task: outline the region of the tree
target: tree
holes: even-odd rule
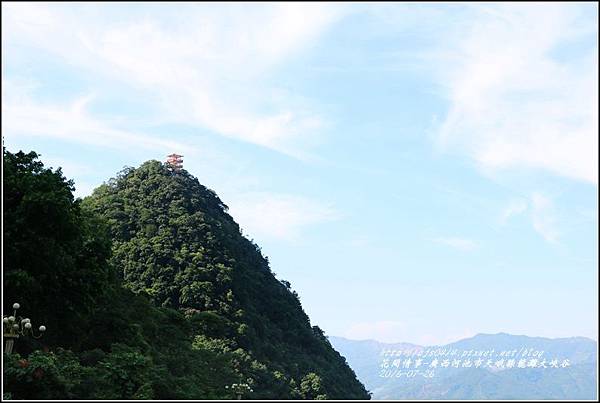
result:
[[[21,302],[24,314],[34,316],[37,322],[46,324],[48,331],[44,338],[45,343],[55,345],[59,342],[64,345],[74,346],[85,332],[87,320],[106,287],[112,274],[110,267],[106,261],[110,254],[110,239],[101,222],[86,215],[81,209],[80,200],[75,200],[72,194],[73,182],[65,179],[60,168],[56,170],[45,168],[35,152],[13,154],[3,149],[4,169],[3,197],[4,219],[4,306],[11,306],[13,302]]]
[[[327,397],[323,390],[322,379],[316,374],[312,372],[304,376],[301,381],[300,386],[300,392],[301,396],[305,399],[316,400],[322,400],[327,399]]]
[[[290,283],[277,281],[258,245],[245,237],[217,195],[184,170],[173,172],[157,161],[149,161],[137,168],[127,168],[82,201],[73,197],[73,182],[65,179],[60,170],[44,168],[36,153],[4,153],[5,303],[19,302],[49,327],[43,339],[50,351],[39,351],[39,344],[19,345],[19,355],[5,357],[4,381],[11,398],[118,399],[219,399],[231,397],[231,385],[252,384],[243,396],[266,399],[307,398],[369,398],[364,388],[341,356],[333,349],[320,329],[312,326],[295,292],[290,292]],[[26,370],[21,359],[37,365]]]

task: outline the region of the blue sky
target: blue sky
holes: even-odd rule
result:
[[[246,235],[260,244],[278,278],[290,280],[311,320],[331,335],[426,344],[444,343],[479,333],[503,332],[553,337],[586,336],[597,339],[598,195],[598,25],[596,4],[445,4],[441,3],[353,4],[124,4],[2,3],[2,134],[8,150],[36,150],[49,165],[59,167],[76,182],[77,195],[82,197],[123,168],[178,152],[184,155],[184,167],[219,194]]]

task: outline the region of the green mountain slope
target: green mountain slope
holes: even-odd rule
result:
[[[115,179],[97,189],[84,204],[109,222],[113,241],[113,264],[122,266],[124,284],[134,292],[147,294],[155,304],[184,311],[195,332],[204,337],[220,339],[232,349],[240,348],[271,371],[283,374],[299,383],[307,374],[314,372],[322,379],[322,389],[314,397],[323,394],[329,398],[364,398],[368,396],[340,355],[331,346],[318,327],[312,327],[295,294],[286,285],[275,278],[258,246],[242,236],[239,227],[227,213],[227,207],[213,192],[201,185],[197,179],[184,170],[174,173],[159,161],[150,161],[135,169],[126,169]]]
[[[5,152],[5,223],[5,241],[8,245],[5,260],[5,306],[18,299],[37,323],[45,322],[49,328],[41,343],[27,338],[20,341],[15,355],[5,357],[4,388],[11,398],[194,399],[244,398],[257,399],[300,398],[369,399],[369,394],[318,327],[312,326],[289,282],[276,280],[258,246],[245,238],[219,198],[184,170],[174,175],[160,162],[150,161],[136,169],[128,168],[99,188],[82,202],[72,197],[73,186],[57,171],[48,170],[31,154]]]

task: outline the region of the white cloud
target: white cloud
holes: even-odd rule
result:
[[[521,199],[512,200],[502,213],[501,218],[501,223],[504,224],[512,217],[521,214],[527,210],[528,204],[527,200]]]
[[[559,233],[556,227],[553,204],[551,200],[541,194],[536,192],[531,196],[532,216],[532,223],[535,230],[547,241],[551,243],[556,243],[559,237]]]
[[[239,139],[299,157],[303,156],[302,146],[309,132],[319,130],[324,120],[293,93],[273,98],[274,87],[264,84],[264,76],[298,52],[307,47],[341,15],[336,5],[285,3],[217,8],[207,5],[180,4],[176,10],[159,6],[141,8],[111,5],[66,7],[59,4],[46,5],[38,4],[3,4],[3,35],[10,55],[16,44],[47,52],[84,71],[88,71],[143,92],[139,94],[160,106],[162,115],[171,121],[206,128],[222,135]],[[111,13],[122,14],[116,19]]]
[[[85,175],[89,174],[93,172],[93,168],[91,166],[81,163],[76,162],[66,159],[52,156],[44,155],[43,157],[44,165],[53,169],[62,168],[62,172],[67,178],[71,178],[78,175]]]
[[[308,227],[340,218],[339,214],[332,206],[303,197],[292,195],[263,192],[254,192],[235,197],[228,201],[229,211],[232,216],[250,237],[265,237],[283,240],[294,240]]]
[[[471,155],[485,171],[519,167],[540,168],[559,175],[597,184],[598,148],[598,68],[597,45],[568,55],[566,46],[584,37],[597,36],[597,20],[586,21],[579,6],[564,4],[527,4],[503,3],[474,8],[465,29],[459,31],[457,44],[444,49],[443,60],[438,60],[440,81],[447,91],[450,107],[439,131],[439,144],[444,147],[453,147]],[[587,12],[597,13],[597,9],[586,7]]]
[[[438,243],[463,251],[471,251],[477,248],[478,244],[476,241],[469,239],[457,237],[439,237],[432,240],[437,243]]]
[[[559,233],[557,226],[554,205],[551,199],[539,192],[533,192],[528,200],[520,199],[511,201],[501,214],[501,223],[506,224],[510,218],[514,217],[529,211],[529,217],[534,230],[539,234],[547,241],[551,243],[556,243],[559,239]]]
[[[133,133],[129,131],[112,128],[111,125],[94,117],[87,112],[86,107],[93,97],[89,96],[81,97],[70,103],[62,104],[45,104],[34,101],[29,96],[22,93],[15,97],[11,92],[5,91],[2,99],[3,107],[2,132],[17,136],[30,136],[51,137],[79,143],[88,144],[116,149],[144,148],[148,149],[161,150],[167,149],[179,152],[192,151],[194,147],[179,142],[168,140],[163,140],[141,133]]]
[[[351,238],[347,243],[347,245],[351,248],[356,248],[358,249],[372,247],[373,245],[373,241],[370,237],[360,236],[359,237]]]

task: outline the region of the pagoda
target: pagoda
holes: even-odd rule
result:
[[[174,153],[167,156],[167,160],[166,162],[169,167],[172,171],[177,172],[181,170],[183,165],[183,161],[182,156]]]

